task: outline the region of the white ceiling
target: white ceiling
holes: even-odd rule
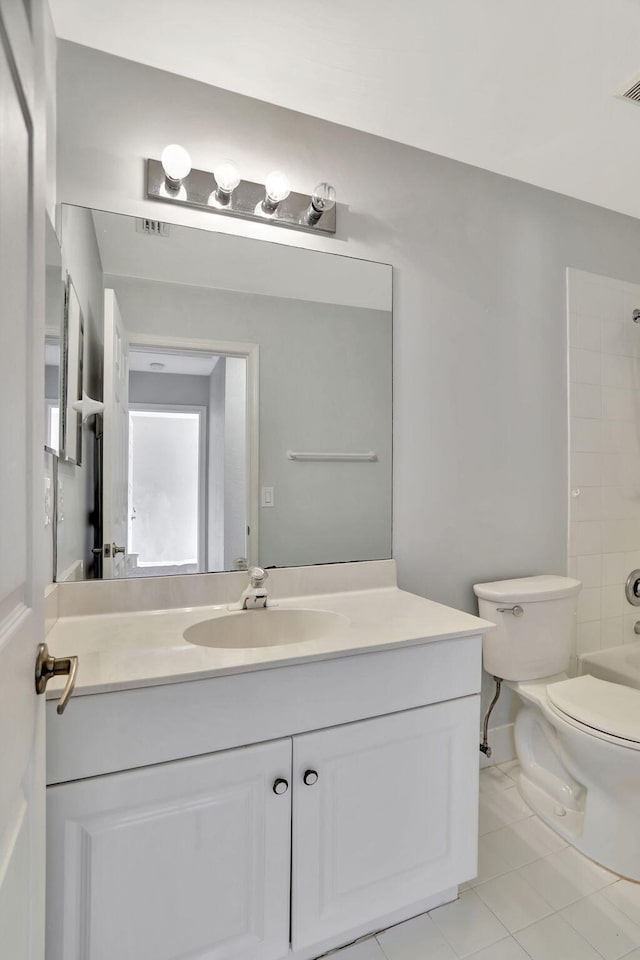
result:
[[[58,36],[253,97],[405,143],[640,217],[640,106],[616,99],[614,95],[640,71],[640,0],[395,0],[394,4],[372,0],[179,0],[50,0]]]
[[[179,374],[209,377],[220,357],[204,353],[188,352],[178,353],[151,348],[144,348],[129,347],[129,369],[133,372],[148,372],[164,374]],[[150,367],[152,363],[160,363],[165,364],[161,370],[155,370]]]

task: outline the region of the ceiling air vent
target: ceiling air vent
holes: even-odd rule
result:
[[[170,228],[169,224],[159,221],[147,218],[138,218],[136,221],[136,232],[150,236],[163,237],[168,237],[170,232]]]
[[[618,95],[622,98],[640,103],[640,77],[637,77],[632,85],[627,89],[622,90]]]

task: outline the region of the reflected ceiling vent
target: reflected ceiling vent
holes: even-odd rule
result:
[[[617,95],[621,98],[633,101],[640,104],[640,76],[637,76],[632,85],[628,89],[624,89]]]
[[[168,237],[170,233],[170,225],[167,223],[147,218],[136,218],[136,232],[151,236],[164,237]]]

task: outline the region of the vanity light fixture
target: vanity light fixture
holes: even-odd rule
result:
[[[277,170],[268,175],[264,184],[243,180],[235,163],[227,159],[220,161],[211,172],[192,168],[189,153],[178,144],[171,144],[162,151],[161,160],[147,159],[146,198],[181,204],[211,212],[302,230],[332,234],[336,233],[336,214],[335,189],[325,181],[318,185],[311,196],[291,191],[289,180],[284,172]]]

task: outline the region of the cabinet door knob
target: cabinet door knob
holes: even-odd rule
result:
[[[314,785],[318,780],[318,774],[316,770],[309,769],[305,771],[303,777],[303,781],[305,785]]]
[[[277,778],[273,784],[273,792],[277,795],[282,795],[286,793],[289,785],[287,780],[283,778]]]

